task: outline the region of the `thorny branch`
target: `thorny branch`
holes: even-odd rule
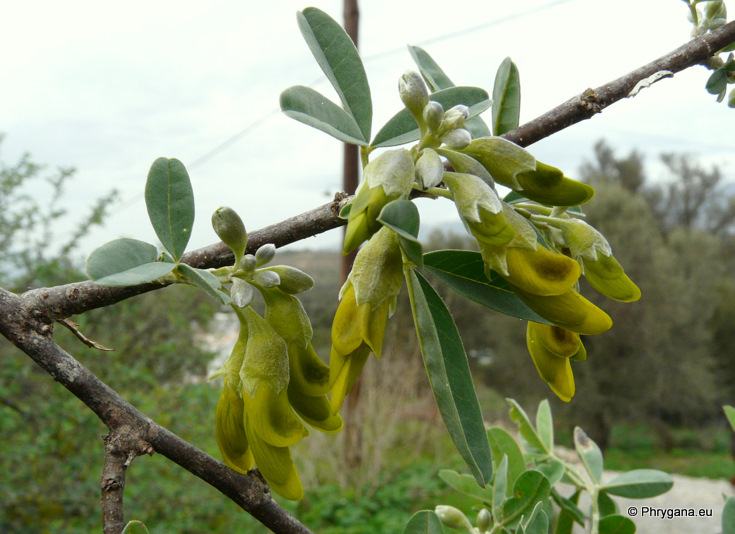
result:
[[[216,488],[276,533],[311,533],[309,529],[291,516],[273,500],[266,484],[256,471],[242,476],[150,419],[126,401],[54,342],[52,337],[53,323],[96,308],[108,306],[136,295],[162,288],[162,284],[152,283],[123,288],[105,288],[89,281],[32,290],[18,296],[0,288],[0,332],[98,415],[111,431],[106,441],[106,455],[102,485],[103,513],[106,533],[120,533],[123,524],[122,499],[125,470],[135,456],[158,452]],[[527,146],[601,112],[606,107],[628,96],[637,83],[663,71],[679,72],[705,60],[735,40],[735,21],[689,42],[670,53],[628,74],[594,90],[589,89],[534,120],[504,135],[508,139],[522,146]],[[266,242],[280,247],[337,228],[345,223],[337,215],[350,198],[341,193],[330,203],[277,224],[249,234],[248,252],[252,252]],[[198,268],[215,268],[233,263],[232,254],[222,242],[185,254],[183,261]]]

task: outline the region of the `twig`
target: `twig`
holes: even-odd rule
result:
[[[311,534],[310,530],[294,518],[274,501],[267,485],[257,472],[239,474],[156,423],[130,404],[53,341],[51,334],[53,321],[24,306],[24,299],[0,288],[0,307],[3,311],[0,332],[86,405],[110,428],[116,450],[122,455],[135,455],[155,451],[168,458],[217,489],[274,532],[285,534]],[[123,517],[113,491],[107,504],[111,518]],[[119,459],[110,459],[110,469],[119,474]]]
[[[662,71],[676,73],[703,62],[723,48],[735,41],[735,20],[703,36],[694,39],[662,57],[596,89],[589,89],[533,120],[503,135],[506,139],[525,147],[597,114],[610,105],[628,96],[638,83]]]
[[[81,342],[89,347],[102,351],[111,351],[115,350],[106,347],[88,338],[78,329],[79,325],[73,322],[67,318],[59,319],[58,318],[57,322],[72,332]]]

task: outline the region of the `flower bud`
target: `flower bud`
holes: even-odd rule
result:
[[[443,106],[439,102],[431,101],[423,108],[423,117],[427,126],[432,132],[436,132],[440,126],[444,112]]]
[[[476,526],[480,533],[484,533],[489,530],[492,524],[492,517],[490,513],[486,508],[482,508],[478,514],[476,521]]]
[[[236,262],[244,255],[247,243],[247,233],[243,221],[235,211],[228,207],[220,207],[212,214],[212,226],[218,236],[233,252],[235,256]]]
[[[453,149],[462,149],[467,147],[471,143],[472,139],[470,132],[465,129],[462,128],[458,129],[452,130],[442,136],[441,141],[449,147]]]
[[[276,265],[278,266],[268,267],[267,271],[275,272],[280,278],[279,288],[286,293],[293,295],[309,290],[314,286],[314,280],[306,273],[294,267],[283,265]]]
[[[417,122],[423,121],[423,113],[424,107],[429,103],[429,95],[428,90],[420,74],[414,71],[408,71],[403,74],[399,80],[399,91],[401,99],[406,107]]]
[[[444,113],[443,120],[443,125],[445,129],[450,130],[461,128],[463,127],[465,122],[469,117],[469,108],[465,105],[460,104],[453,107]]]
[[[422,154],[416,163],[415,169],[416,171],[416,179],[419,185],[422,189],[426,190],[439,184],[442,180],[444,172],[444,165],[439,155],[433,150],[428,148],[423,150]]]
[[[269,243],[262,246],[257,250],[255,255],[256,263],[256,267],[259,267],[268,263],[274,259],[276,252],[276,248],[274,244]]]
[[[469,520],[462,511],[452,506],[444,505],[436,505],[435,512],[442,524],[450,528],[467,530],[466,531],[471,533],[473,532],[473,528]]]
[[[241,269],[248,272],[253,271],[256,267],[257,261],[254,255],[250,254],[246,254],[243,258],[240,265]]]
[[[726,18],[726,9],[725,5],[723,1],[709,1],[705,9],[705,16],[709,19],[722,18],[722,19]]]

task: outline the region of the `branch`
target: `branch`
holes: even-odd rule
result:
[[[256,470],[244,475],[239,474],[153,421],[129,403],[54,342],[51,336],[53,321],[24,306],[24,299],[0,288],[0,307],[3,311],[4,320],[0,321],[0,332],[93,411],[112,430],[108,441],[105,476],[110,472],[112,482],[103,482],[103,486],[108,485],[107,496],[103,488],[103,507],[110,525],[117,525],[122,519],[122,494],[121,461],[129,463],[135,456],[156,451],[219,490],[247,512],[276,533],[312,534],[310,530],[294,518],[274,501],[267,485]]]
[[[679,72],[697,64],[701,64],[720,50],[735,41],[735,20],[703,36],[694,39],[658,59],[596,89],[589,89],[533,120],[501,136],[521,146],[525,147],[597,114],[610,105],[629,96],[638,83],[651,77],[662,71]]]

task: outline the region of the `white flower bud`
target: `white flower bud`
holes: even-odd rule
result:
[[[250,284],[243,280],[238,278],[233,278],[232,287],[230,293],[232,303],[236,306],[243,308],[249,305],[252,301],[254,297],[254,288]]]
[[[428,128],[433,132],[437,131],[440,126],[444,112],[443,106],[439,102],[431,101],[423,108],[423,114],[424,120]]]
[[[417,121],[421,119],[423,110],[429,101],[429,95],[428,90],[420,74],[414,71],[408,71],[403,74],[399,80],[399,91],[401,99],[406,107],[411,113]]]
[[[453,107],[444,114],[443,121],[444,128],[449,129],[463,128],[464,122],[469,118],[469,108],[465,105],[458,105]]]
[[[252,279],[254,283],[266,288],[277,287],[280,283],[280,277],[276,272],[263,270],[255,272]]]
[[[468,146],[473,141],[470,133],[468,130],[459,128],[451,131],[441,137],[441,141],[449,147],[453,149],[462,149]]]
[[[246,254],[243,258],[240,265],[242,270],[247,271],[253,271],[256,267],[257,261],[255,257],[251,254]]]
[[[442,180],[444,172],[444,165],[439,155],[433,150],[428,148],[423,150],[422,154],[415,165],[417,182],[422,189],[426,190],[439,184]]]

